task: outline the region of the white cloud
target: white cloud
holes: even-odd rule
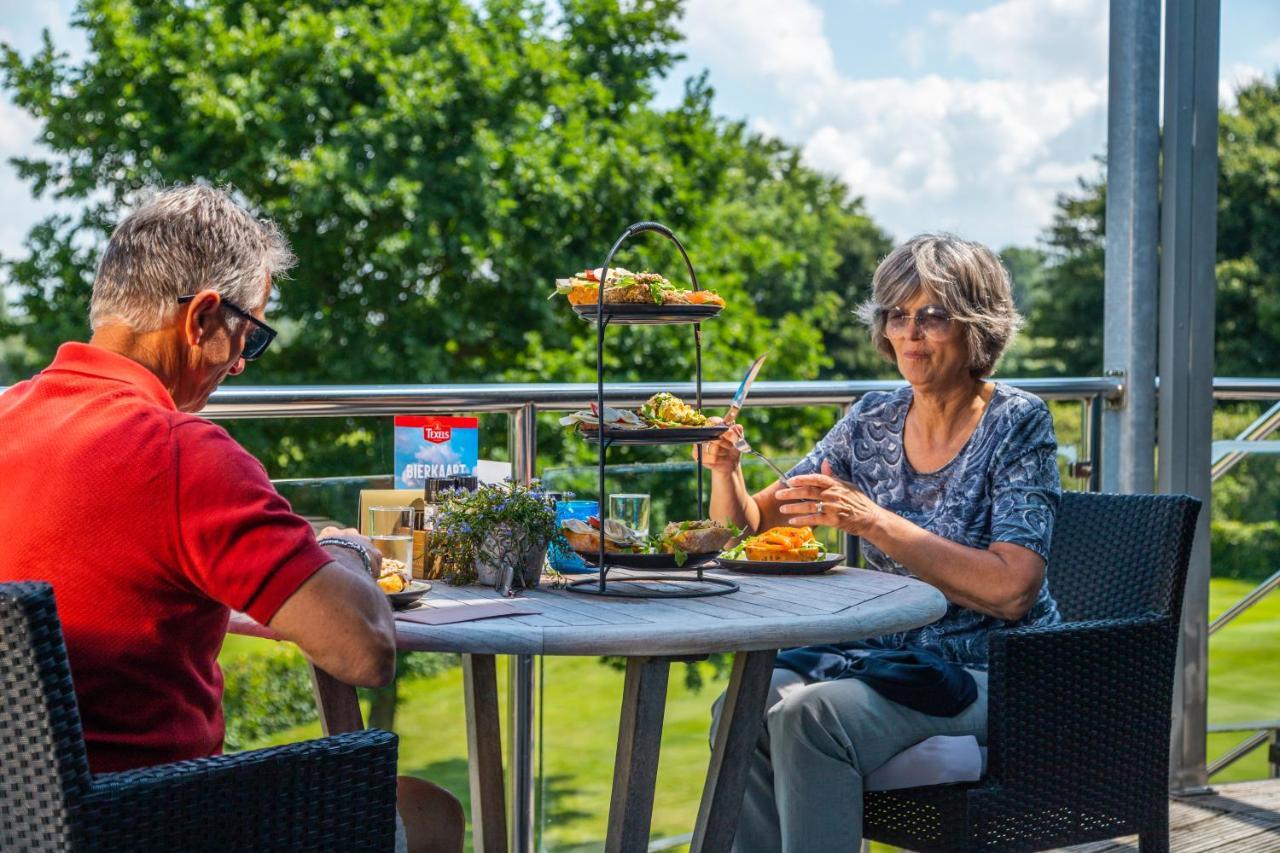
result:
[[[937,12],[929,16],[929,23],[954,56],[968,60],[983,72],[1023,79],[1057,80],[1066,77],[1095,77],[1107,73],[1108,0],[1005,0],[965,15]]]
[[[773,128],[778,135],[800,145],[811,165],[839,175],[865,200],[873,217],[900,238],[919,231],[945,228],[998,245],[1033,242],[1051,218],[1057,193],[1074,188],[1078,176],[1096,171],[1089,158],[1104,150],[1106,119],[1106,0],[1004,0],[970,14],[934,13],[899,43],[908,68],[927,61],[936,71],[913,79],[903,76],[850,77],[838,71],[820,11],[808,0],[792,0],[783,16],[768,0],[691,0],[687,14],[688,54],[712,69],[713,79],[761,94],[760,103],[777,105],[753,119],[753,126]],[[941,75],[931,58],[945,52],[977,73]]]
[[[7,101],[0,100],[0,208],[10,213],[0,218],[0,257],[16,257],[20,252],[22,242],[30,225],[53,209],[53,204],[31,200],[29,185],[18,177],[16,171],[8,162],[10,158],[36,156],[41,153],[37,141],[40,126],[28,113]],[[13,215],[15,211],[23,212],[21,216]]]
[[[1235,104],[1238,90],[1247,84],[1263,78],[1265,74],[1260,68],[1244,63],[1232,63],[1220,71],[1219,82],[1219,104],[1225,108],[1232,108]]]

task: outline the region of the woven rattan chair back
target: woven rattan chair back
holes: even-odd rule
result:
[[[0,850],[49,850],[70,848],[72,807],[88,789],[91,781],[74,691],[51,587],[46,583],[0,583]]]
[[[1186,495],[1119,495],[1064,492],[1054,531],[1047,571],[1050,590],[1065,621],[1131,617],[1148,613],[1172,616],[1176,624],[1180,617],[1185,574],[1177,569],[1187,563],[1194,534],[1193,520],[1200,504]]]

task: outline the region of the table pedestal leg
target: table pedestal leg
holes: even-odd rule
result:
[[[496,668],[496,656],[464,654],[462,660],[464,674],[473,848],[478,853],[507,853],[507,837]]]
[[[628,657],[608,824],[606,853],[643,853],[648,846],[670,663],[668,658]]]
[[[726,692],[691,846],[690,853],[726,853],[731,849],[745,790],[749,762],[756,746],[766,704],[776,651],[736,652],[730,683]]]
[[[355,688],[335,678],[323,670],[309,663],[314,696],[324,736],[363,730],[364,724]]]

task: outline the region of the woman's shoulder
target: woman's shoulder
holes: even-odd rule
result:
[[[1045,420],[1051,422],[1051,414],[1045,401],[1036,395],[1003,382],[993,382],[995,387],[991,402],[1004,418],[1017,422],[1028,420]]]
[[[991,401],[994,432],[1003,438],[1004,443],[1013,446],[1026,444],[1031,445],[1049,442],[1056,444],[1052,415],[1046,403],[1036,395],[998,381]]]
[[[895,421],[910,404],[911,392],[910,385],[885,391],[870,391],[858,399],[849,413],[849,419],[864,422],[878,422]]]

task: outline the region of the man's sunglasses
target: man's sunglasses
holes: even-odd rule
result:
[[[277,332],[268,325],[224,298],[221,302],[221,306],[229,310],[238,316],[248,321],[250,327],[246,335],[244,348],[240,356],[247,361],[255,360],[263,354],[276,336]],[[195,298],[195,294],[178,297],[177,302],[181,304],[189,303]]]

